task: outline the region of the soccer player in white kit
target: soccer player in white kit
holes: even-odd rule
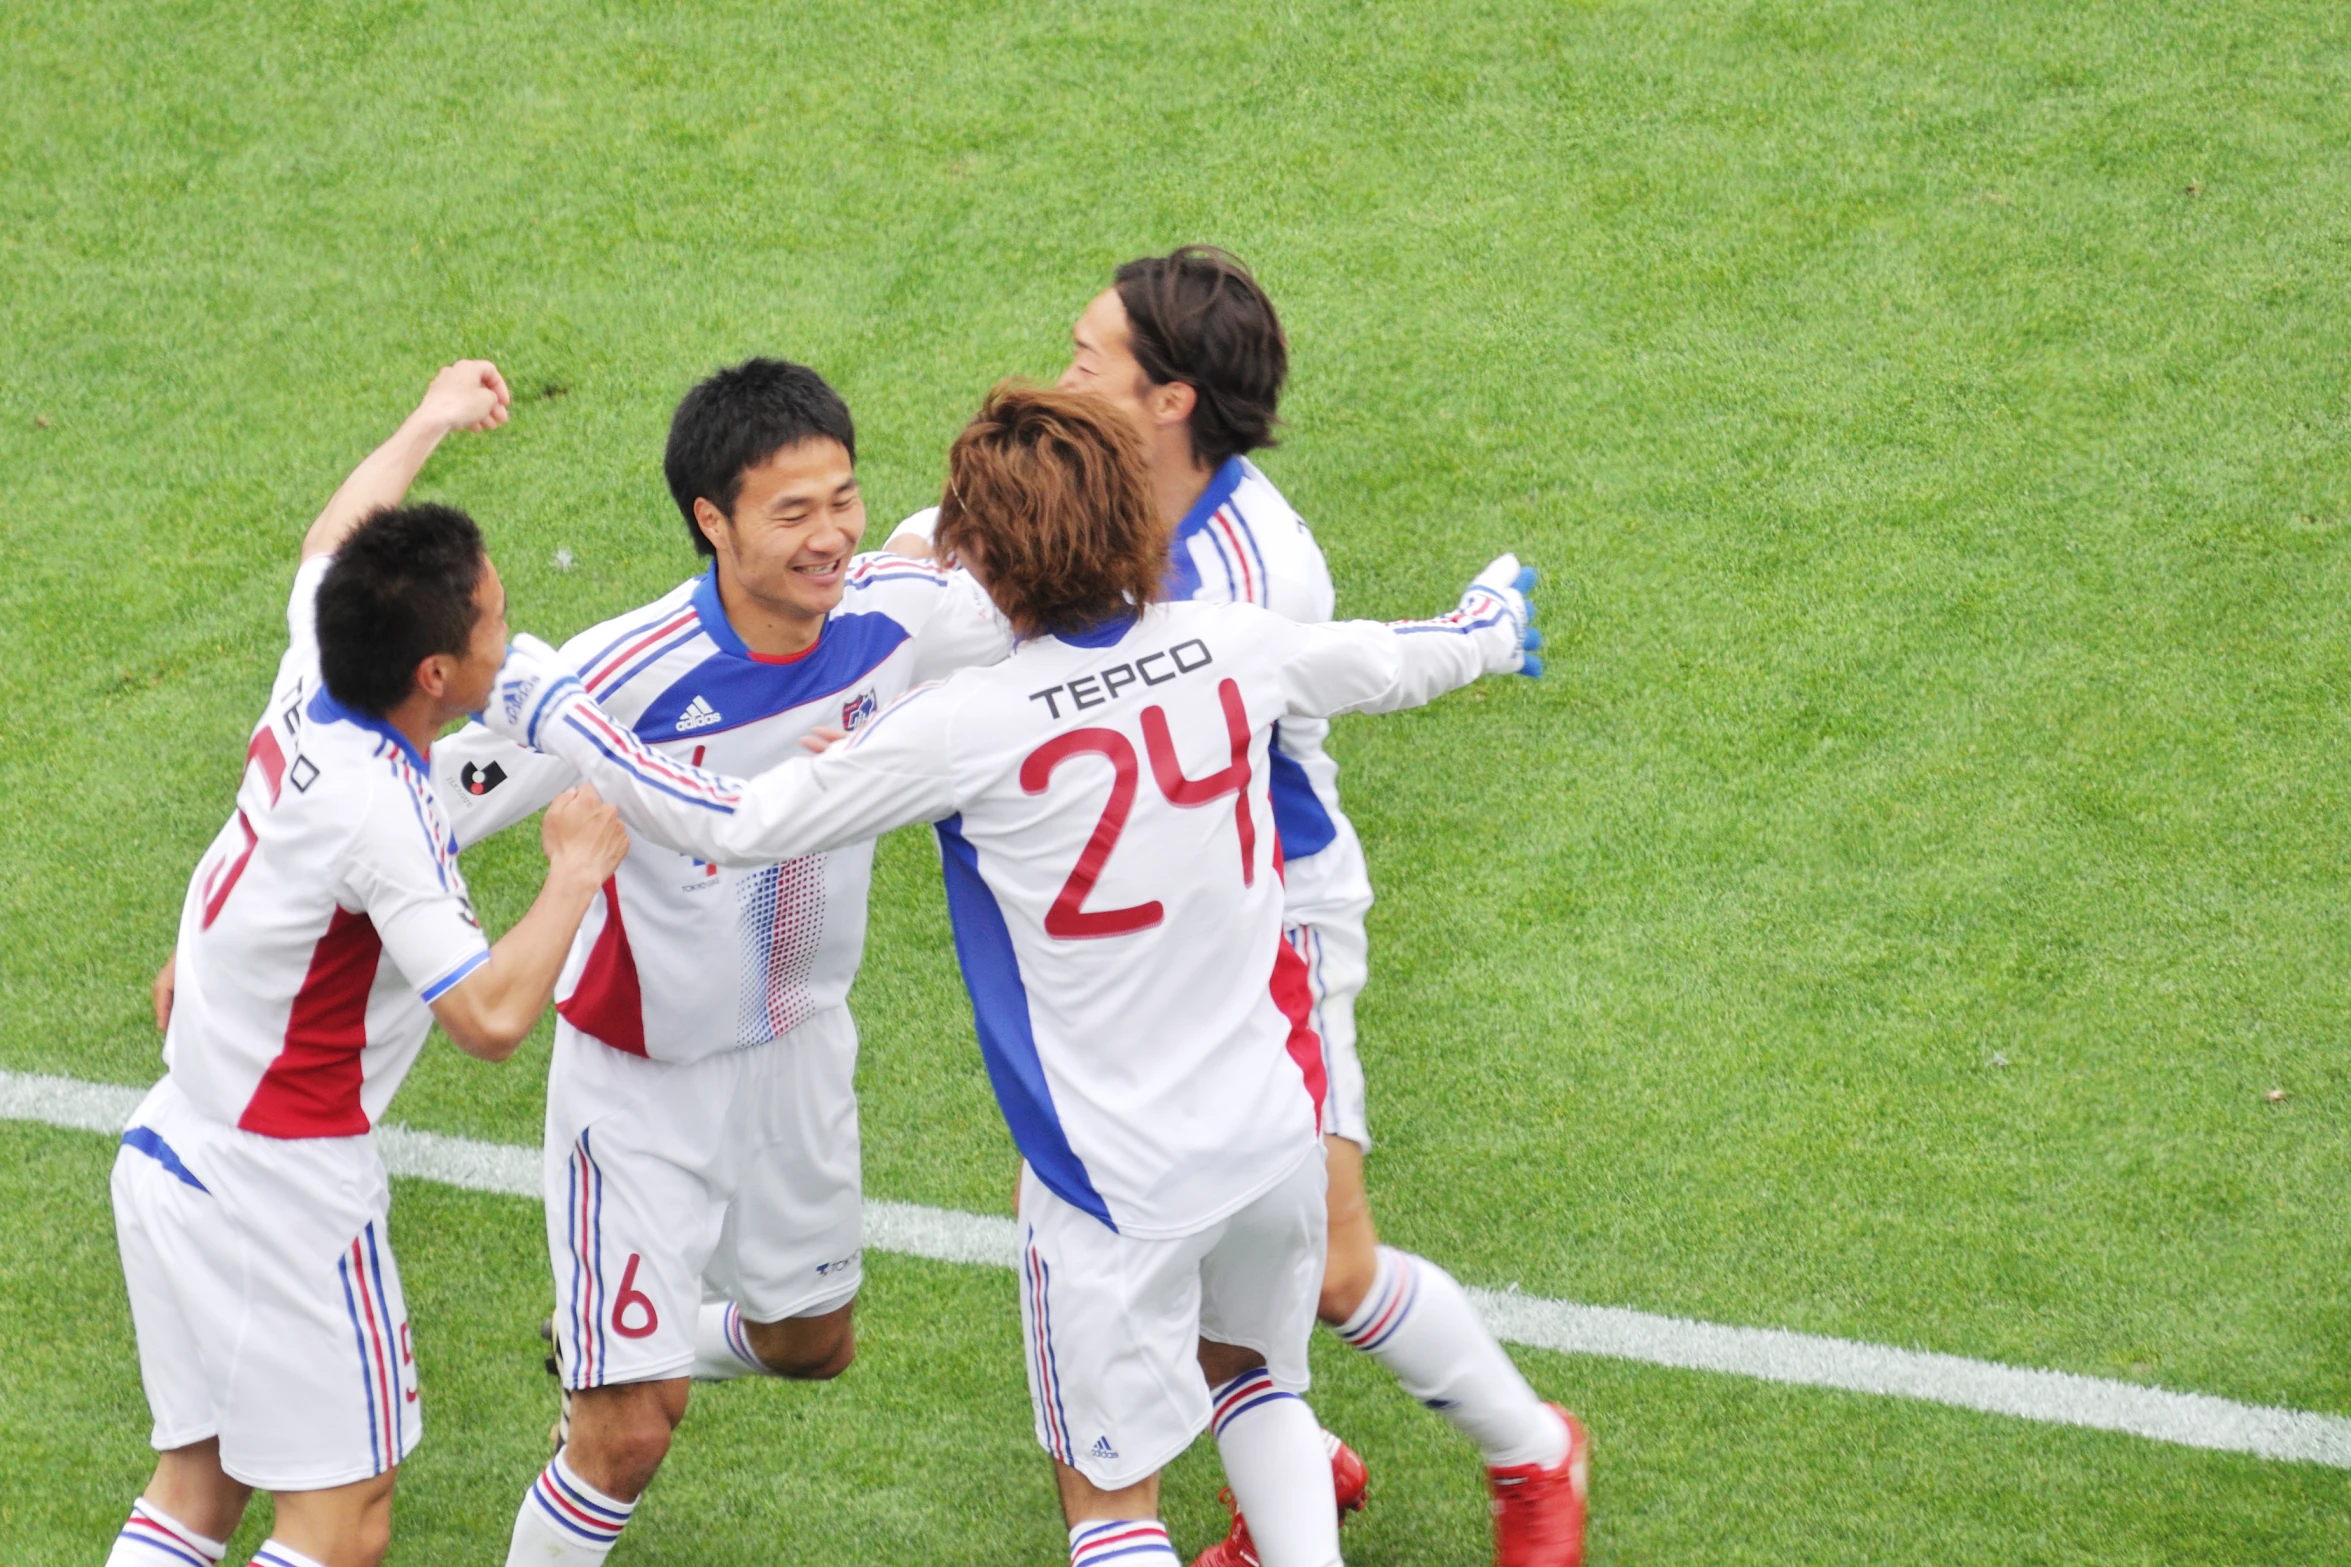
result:
[[[850,1364],[862,1234],[855,1030],[846,1002],[862,953],[874,845],[866,840],[736,868],[639,840],[594,903],[561,978],[543,1147],[548,1245],[558,1305],[550,1326],[569,1410],[561,1448],[523,1497],[509,1550],[513,1563],[595,1563],[611,1549],[664,1458],[694,1380],[760,1374],[829,1379]],[[564,646],[609,723],[650,755],[676,761],[671,786],[692,792],[690,766],[751,775],[799,755],[812,730],[856,732],[913,684],[1007,654],[1010,630],[970,577],[892,555],[856,556],[865,523],[850,410],[814,370],[777,359],[753,359],[713,374],[686,394],[673,418],[664,465],[675,503],[709,570],[649,604],[583,632]],[[434,774],[464,843],[527,817],[577,772],[475,725],[437,747]]]
[[[1303,626],[1249,604],[1158,603],[1170,530],[1150,498],[1143,442],[1113,406],[1083,392],[999,389],[955,444],[938,534],[944,553],[968,566],[1022,637],[1009,660],[912,691],[839,747],[759,775],[681,790],[660,761],[599,713],[557,658],[520,643],[485,721],[571,762],[612,796],[639,833],[716,863],[753,863],[861,840],[916,820],[937,823],[956,940],[992,1085],[1023,1155],[1021,1299],[1036,1436],[1056,1462],[1075,1564],[1176,1562],[1157,1514],[1157,1471],[1211,1425],[1259,1552],[1270,1567],[1328,1567],[1339,1560],[1332,1472],[1315,1419],[1300,1400],[1323,1265],[1322,1065],[1305,958],[1282,938],[1281,854],[1268,796],[1268,747],[1277,721],[1411,706],[1487,673],[1520,669],[1530,636],[1519,565],[1505,556],[1439,621]]]
[[[445,506],[398,506],[416,472],[448,433],[502,424],[510,397],[495,367],[476,360],[443,370],[408,421],[345,481],[306,535],[288,609],[289,645],[247,750],[233,814],[198,865],[184,901],[177,948],[156,985],[167,1073],[132,1114],[112,1176],[113,1207],[159,1463],[112,1549],[111,1567],[212,1567],[257,1487],[274,1494],[275,1532],[251,1560],[266,1567],[372,1567],[387,1547],[395,1470],[422,1433],[415,1349],[388,1233],[388,1183],[371,1132],[437,1019],[462,1050],[491,1061],[507,1058],[546,1006],[573,931],[628,843],[616,814],[583,789],[555,801],[545,820],[549,872],[532,910],[492,947],[481,934],[427,768],[435,736],[485,699],[506,650],[505,596],[472,521]]]
[[[1589,1444],[1579,1421],[1541,1401],[1478,1318],[1458,1283],[1433,1262],[1378,1243],[1365,1189],[1362,1158],[1371,1145],[1353,1003],[1369,975],[1365,918],[1373,900],[1363,849],[1338,799],[1336,766],[1323,748],[1328,725],[1317,715],[1283,718],[1269,756],[1271,811],[1286,854],[1286,936],[1307,968],[1329,1086],[1324,1126],[1329,1152],[1329,1260],[1320,1295],[1320,1318],[1478,1445],[1489,1469],[1500,1567],[1572,1567],[1582,1559]],[[1259,604],[1302,624],[1330,621],[1335,599],[1327,564],[1308,526],[1246,454],[1268,445],[1287,366],[1286,342],[1269,298],[1238,259],[1209,247],[1188,247],[1122,266],[1073,327],[1073,358],[1060,384],[1097,392],[1120,406],[1150,446],[1156,501],[1174,528],[1169,598]],[[1247,1529],[1236,1513],[1234,1535],[1199,1567],[1243,1567],[1250,1559]],[[1342,1449],[1341,1501],[1362,1497],[1362,1468]]]

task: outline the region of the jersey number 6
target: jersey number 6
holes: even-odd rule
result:
[[[1132,743],[1117,729],[1087,728],[1059,736],[1033,751],[1021,764],[1020,783],[1027,794],[1044,793],[1059,765],[1075,756],[1096,753],[1112,763],[1112,790],[1078,860],[1044,918],[1047,935],[1064,940],[1110,937],[1147,929],[1162,922],[1165,910],[1157,900],[1112,910],[1087,910],[1083,906],[1130,817],[1138,784],[1139,765]],[[1233,795],[1244,886],[1254,884],[1255,831],[1248,800],[1250,731],[1237,683],[1225,678],[1218,691],[1231,745],[1229,766],[1194,780],[1184,774],[1163,708],[1155,705],[1143,711],[1140,719],[1156,785],[1171,805],[1194,808]]]

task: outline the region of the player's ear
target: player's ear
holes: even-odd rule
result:
[[[445,654],[431,654],[420,661],[413,675],[412,688],[422,693],[437,705],[448,692],[451,672],[450,661]]]
[[[707,498],[697,497],[694,502],[694,518],[703,535],[715,550],[720,542],[720,529],[731,526],[731,521]]]
[[[1188,420],[1198,401],[1197,389],[1188,382],[1171,381],[1154,386],[1149,397],[1154,420],[1161,425],[1184,423]]]

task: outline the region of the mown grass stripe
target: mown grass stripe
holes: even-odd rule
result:
[[[1484,1320],[1504,1341],[1533,1348],[1929,1402],[2029,1420],[2121,1433],[2177,1445],[2351,1469],[2351,1418],[2265,1406],[2061,1372],[2008,1366],[1957,1356],[1771,1329],[1738,1327],[1472,1287],[1470,1294]],[[535,1200],[541,1191],[539,1150],[386,1125],[378,1130],[379,1147],[391,1174]],[[1010,1219],[873,1199],[866,1204],[867,1245],[874,1249],[959,1264],[1012,1267],[1018,1226]],[[52,1076],[0,1072],[0,1118],[117,1133],[145,1093],[139,1089]]]

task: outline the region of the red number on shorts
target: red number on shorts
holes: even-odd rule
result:
[[[641,1255],[632,1253],[628,1258],[618,1294],[615,1299],[611,1320],[613,1329],[627,1339],[642,1339],[652,1334],[659,1326],[657,1312],[650,1298],[634,1286]],[[633,1306],[644,1314],[641,1324],[632,1326],[627,1318]]]
[[[1165,711],[1156,705],[1143,711],[1141,722],[1155,781],[1169,802],[1180,807],[1200,806],[1233,794],[1244,886],[1253,885],[1255,836],[1248,795],[1251,773],[1248,762],[1252,734],[1237,683],[1228,678],[1221,681],[1218,689],[1231,746],[1229,767],[1196,780],[1186,777],[1175,751]]]
[[[1156,901],[1113,910],[1087,911],[1081,905],[1094,886],[1131,812],[1140,768],[1131,743],[1117,731],[1089,727],[1053,739],[1030,754],[1021,765],[1020,782],[1027,794],[1044,793],[1055,770],[1065,761],[1081,754],[1099,754],[1115,769],[1111,793],[1081,855],[1043,921],[1047,934],[1058,939],[1084,939],[1123,935],[1155,926],[1163,920],[1163,906]]]

